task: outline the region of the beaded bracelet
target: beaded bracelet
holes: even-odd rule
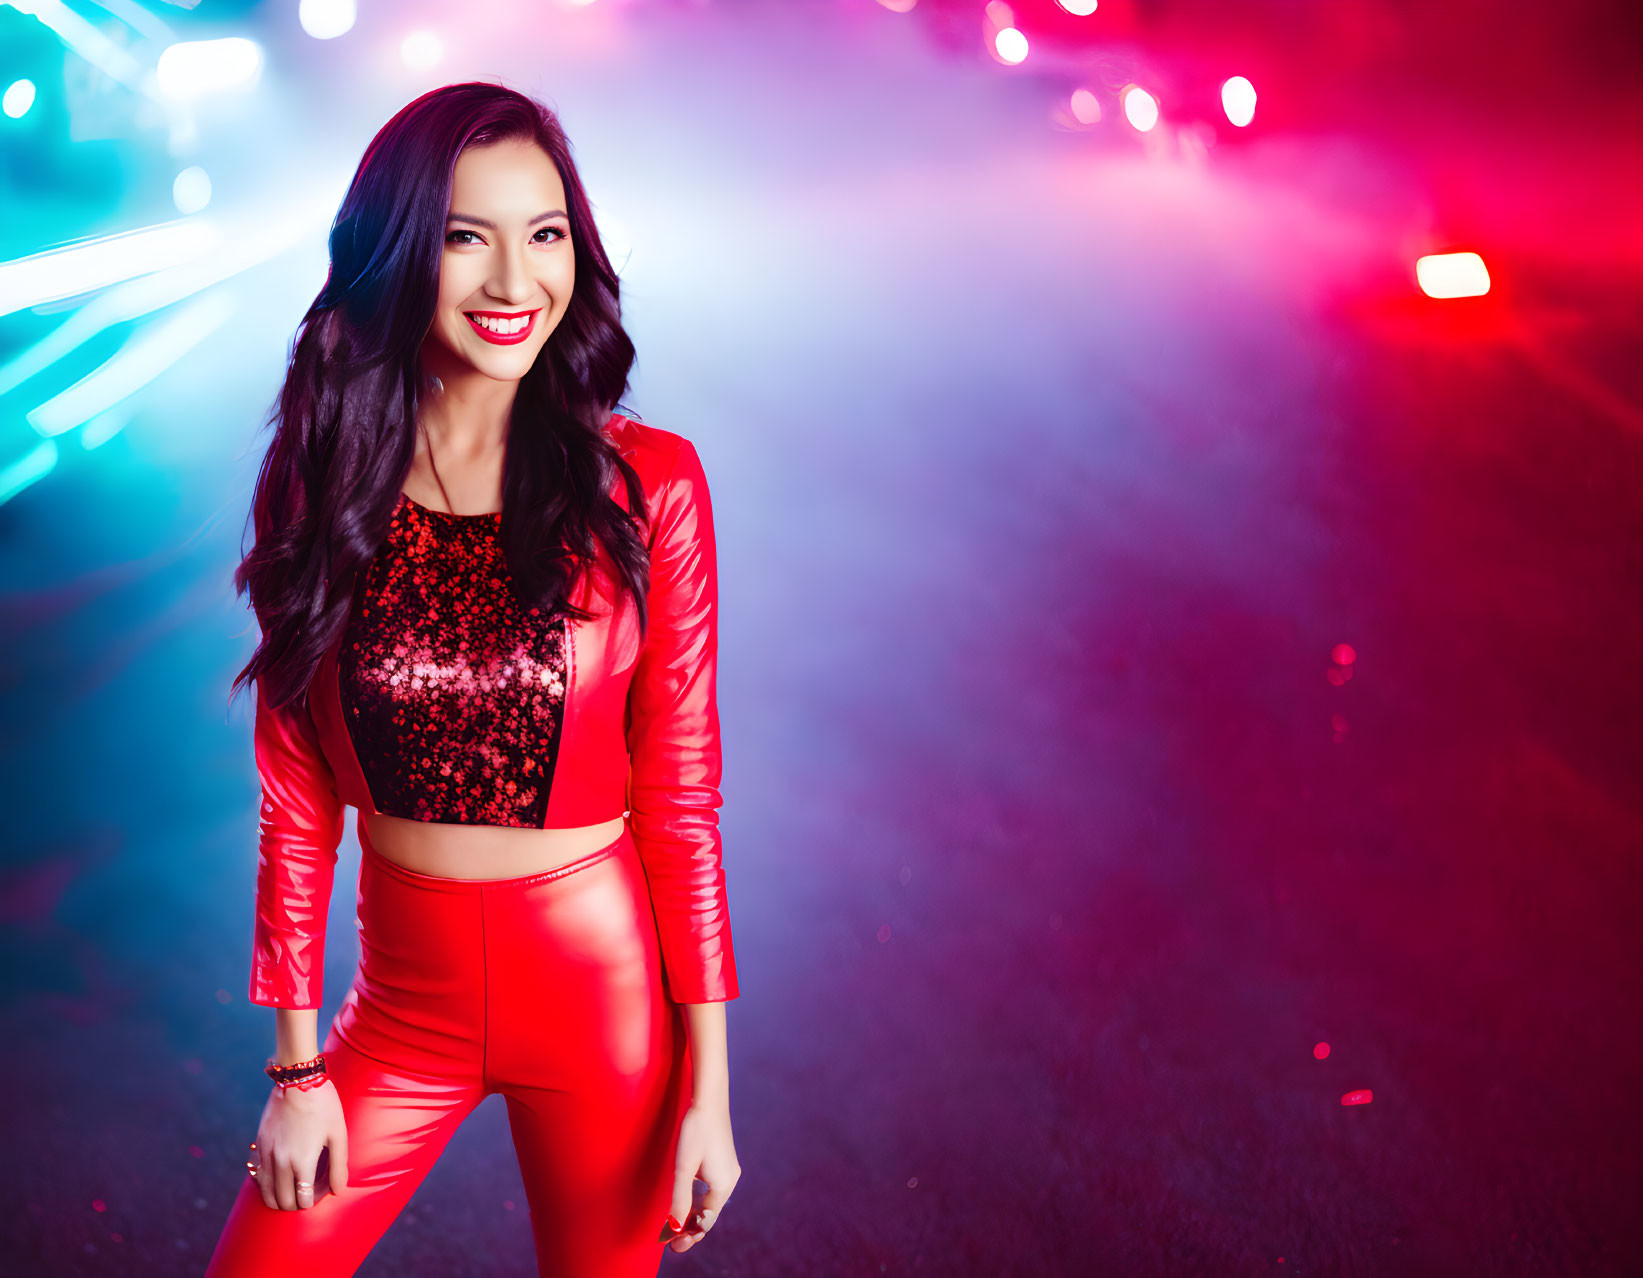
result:
[[[293,1084],[300,1080],[324,1076],[326,1069],[324,1055],[320,1054],[310,1060],[301,1062],[288,1066],[280,1066],[274,1058],[270,1058],[265,1066],[265,1073],[277,1084]]]

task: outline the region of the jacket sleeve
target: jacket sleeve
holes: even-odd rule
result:
[[[631,758],[629,801],[633,839],[644,867],[657,920],[667,992],[676,1003],[722,1002],[738,996],[719,827],[721,753],[716,699],[717,609],[716,549],[709,489],[694,445],[684,439],[658,492],[652,497],[647,631],[629,692],[628,746]]]
[[[322,751],[304,696],[277,710],[265,704],[259,679],[254,729],[254,749],[260,785],[259,856],[249,998],[254,1004],[293,1009],[319,1008],[323,999],[323,956],[328,908],[344,817],[334,777]]]

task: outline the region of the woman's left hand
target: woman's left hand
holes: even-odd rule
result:
[[[677,1252],[687,1251],[704,1237],[712,1227],[739,1178],[741,1169],[734,1149],[728,1105],[692,1103],[681,1121],[672,1205],[672,1219],[683,1223],[683,1232],[675,1232],[669,1223],[664,1225],[662,1239]],[[699,1206],[692,1210],[694,1178],[706,1182],[708,1188]]]

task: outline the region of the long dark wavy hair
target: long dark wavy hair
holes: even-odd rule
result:
[[[329,234],[329,277],[301,322],[272,421],[275,431],[255,483],[251,513],[256,540],[235,571],[236,594],[247,590],[262,630],[261,642],[230,688],[230,699],[254,680],[271,707],[302,696],[323,654],[346,624],[355,573],[376,553],[414,458],[418,402],[435,388],[418,355],[434,316],[454,165],[465,147],[531,139],[551,157],[565,186],[576,277],[567,311],[517,389],[505,452],[500,534],[515,592],[523,604],[585,620],[593,614],[568,602],[578,575],[602,545],[614,565],[614,584],[634,598],[643,636],[650,561],[637,521],[650,517],[638,476],[602,428],[625,390],[636,350],[620,322],[619,281],[600,240],[568,140],[555,113],[535,99],[498,84],[471,82],[443,86],[410,102],[383,126],[365,151]],[[618,471],[626,484],[628,511],[609,494]]]

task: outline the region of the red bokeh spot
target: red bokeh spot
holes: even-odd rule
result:
[[[104,1212],[106,1209],[106,1203],[100,1199],[94,1199],[91,1204],[94,1210],[98,1212]]]
[[[203,1158],[203,1149],[196,1145],[188,1147],[191,1155],[196,1158]]]
[[[1314,1045],[1313,1053],[1315,1058],[1319,1060],[1327,1058],[1330,1053],[1330,1046],[1327,1042],[1321,1041]]]
[[[1337,665],[1348,666],[1355,662],[1355,650],[1348,644],[1342,643],[1336,645],[1331,652],[1332,659]]]
[[[1372,1100],[1372,1090],[1367,1088],[1350,1091],[1342,1095],[1341,1102],[1342,1106],[1369,1104]]]

